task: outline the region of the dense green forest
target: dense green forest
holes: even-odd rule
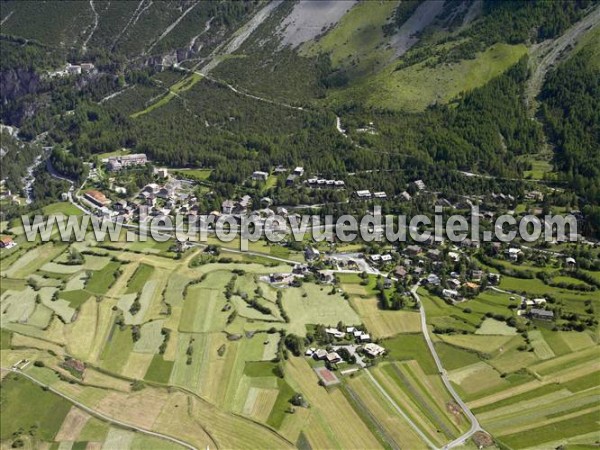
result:
[[[583,198],[583,210],[590,219],[589,223],[592,228],[589,232],[600,233],[600,67],[597,48],[592,44],[583,48],[548,75],[540,97],[543,104],[542,113],[547,126],[547,132],[550,139],[555,146],[555,165],[561,174],[561,178]]]
[[[600,197],[598,135],[599,93],[597,56],[589,46],[549,73],[542,93],[540,121],[531,120],[523,100],[529,72],[527,57],[479,88],[463,93],[446,104],[433,104],[422,112],[394,111],[348,99],[328,104],[329,94],[353,85],[352,75],[334,66],[328,53],[309,56],[282,45],[279,33],[272,33],[291,12],[295,3],[284,2],[254,31],[235,53],[226,57],[208,77],[173,95],[170,88],[190,75],[186,72],[167,67],[151,55],[176,55],[184,67],[201,66],[209,54],[225,42],[222,38],[257,10],[259,2],[202,2],[191,8],[174,31],[159,39],[158,30],[182,12],[166,3],[154,7],[129,29],[121,18],[134,13],[131,5],[105,3],[98,7],[99,25],[85,50],[79,44],[83,35],[72,30],[54,35],[48,30],[70,24],[73,17],[85,24],[93,18],[81,7],[40,31],[29,27],[22,14],[32,14],[31,24],[40,22],[39,12],[29,5],[21,11],[18,2],[7,2],[2,17],[15,11],[0,37],[2,99],[1,122],[18,127],[21,139],[31,140],[43,133],[55,148],[50,157],[55,169],[72,179],[81,181],[87,169],[83,162],[98,154],[124,147],[147,155],[158,164],[179,167],[204,167],[213,169],[209,182],[219,199],[246,190],[257,196],[264,191],[248,182],[252,171],[301,165],[312,175],[345,180],[348,191],[359,189],[384,190],[391,196],[405,190],[408,183],[422,177],[431,188],[448,196],[497,192],[522,193],[533,186],[519,180],[529,168],[528,156],[539,153],[546,136],[555,149],[555,169],[563,185],[572,186],[579,197],[565,195],[554,200],[564,206],[582,209],[591,220],[590,232],[598,232]],[[420,41],[396,62],[398,70],[428,58],[428,64],[444,65],[471,58],[495,43],[530,44],[557,37],[584,14],[595,1],[508,1],[484,0],[481,15],[468,26],[460,26],[470,3],[448,2],[432,26],[419,35]],[[285,187],[282,176],[270,193],[280,204],[337,203],[347,201],[348,193]],[[383,29],[386,38],[395,33],[422,3],[416,0],[399,3]],[[98,71],[77,77],[49,78],[45,72],[83,61],[92,61]],[[9,153],[17,170],[1,172],[15,189],[33,152]],[[234,92],[223,80],[250,94],[267,97],[266,101]],[[496,177],[492,179],[465,177],[460,170]],[[404,210],[407,206],[390,199],[387,210]],[[336,116],[340,117],[348,136],[336,131]],[[375,132],[358,131],[372,121]],[[56,45],[58,37],[74,45]]]

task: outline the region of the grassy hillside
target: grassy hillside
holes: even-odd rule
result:
[[[408,111],[420,111],[435,103],[447,103],[462,93],[482,86],[512,66],[528,51],[524,45],[497,44],[480,53],[476,58],[449,64],[435,64],[433,58],[399,70],[392,66],[387,67],[372,77],[359,81],[355,86],[330,94],[330,100],[334,103],[360,100],[369,106]]]

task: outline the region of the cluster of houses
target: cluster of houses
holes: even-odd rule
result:
[[[155,173],[164,179],[164,183],[150,183],[143,187],[136,197],[129,201],[122,199],[111,201],[104,193],[94,189],[87,190],[83,196],[83,200],[90,206],[97,210],[97,214],[107,217],[122,217],[125,222],[132,220],[136,214],[140,213],[142,207],[146,207],[147,216],[157,217],[184,214],[189,216],[198,215],[199,211],[198,199],[193,194],[193,183],[187,181],[171,178],[166,169],[155,169]],[[117,193],[126,194],[126,189],[116,186],[113,190]],[[124,164],[137,164],[134,162],[128,162]]]
[[[238,215],[245,214],[251,206],[252,201],[250,195],[246,195],[237,200],[233,200],[229,199],[224,201],[221,206],[222,210],[222,214],[231,215]]]
[[[150,208],[148,214],[152,216],[166,216],[178,214],[191,215],[199,215],[199,210],[198,199],[192,192],[193,183],[171,178],[167,178],[165,183],[161,184],[155,183],[151,183],[145,186],[138,195],[139,206],[144,205]]]
[[[324,188],[337,189],[341,189],[345,188],[345,182],[342,180],[326,179],[318,178],[314,177],[307,180],[306,183],[312,188]]]
[[[384,200],[388,199],[387,193],[383,191],[373,192],[369,190],[357,190],[353,193],[355,197],[360,200],[368,200],[375,199]],[[412,197],[406,190],[394,197],[400,200],[406,202],[410,201]],[[422,180],[417,180],[411,183],[413,184],[417,192],[425,190],[426,186]]]
[[[354,327],[346,327],[345,331],[341,331],[336,328],[326,328],[324,332],[340,340],[345,339],[348,337],[354,338],[355,344],[334,345],[330,347],[330,350],[313,347],[307,349],[305,355],[314,359],[329,362],[327,363],[333,364],[343,361],[339,353],[340,349],[346,349],[350,355],[355,357],[357,363],[361,368],[366,366],[361,357],[357,352],[359,351],[373,358],[381,356],[385,353],[385,348],[375,343],[371,342],[371,338],[369,334]]]
[[[530,299],[522,298],[520,308],[516,313],[521,316],[526,316],[533,319],[546,320],[554,320],[554,311],[546,310],[547,300],[544,298],[540,298]]]

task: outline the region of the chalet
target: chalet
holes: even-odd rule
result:
[[[531,200],[543,201],[544,197],[544,195],[542,192],[538,191],[531,191],[525,194],[525,198]]]
[[[388,254],[383,254],[385,255],[381,255],[381,261],[384,262],[388,262],[392,261],[392,255]]]
[[[553,311],[543,310],[545,309],[532,308],[530,312],[529,311],[529,316],[534,319],[547,320],[551,320],[555,317]]]
[[[368,257],[372,260],[370,261],[377,262],[381,260],[381,255],[379,254],[372,254],[374,255],[370,255],[370,257]]]
[[[422,253],[423,251],[424,250],[420,247],[416,245],[410,245],[406,247],[406,253],[412,256],[416,256]]]
[[[571,257],[567,257],[565,261],[565,265],[569,268],[574,268],[576,265],[576,261],[575,259]]]
[[[298,175],[290,174],[286,179],[286,186],[293,186],[295,183],[297,176]]]
[[[500,281],[501,275],[497,273],[489,273],[488,275],[488,279],[489,283],[494,285],[498,285]]]
[[[318,179],[315,177],[311,178],[310,177],[307,181],[307,182],[309,185],[313,185],[317,184]]]
[[[165,179],[169,177],[168,170],[167,168],[155,168],[154,170],[154,174],[155,174],[160,178],[161,178]]]
[[[439,285],[440,283],[440,279],[436,274],[430,273],[432,274],[429,274],[426,280],[427,280],[427,283],[434,285]]]
[[[359,337],[360,341],[363,342],[369,342],[371,339],[370,335],[366,333],[362,333]]]
[[[402,279],[405,277],[406,277],[407,273],[406,269],[402,266],[396,266],[394,270],[394,274],[397,278]]]
[[[471,282],[466,282],[464,285],[464,287],[468,290],[473,292],[477,292],[479,289],[479,284]]]
[[[314,352],[313,353],[313,358],[318,360],[322,360],[326,359],[328,353],[326,350],[322,349],[319,349]]]
[[[448,253],[448,257],[454,262],[458,262],[460,259],[460,255],[456,252],[451,251],[449,252]]]
[[[368,190],[357,190],[355,193],[356,196],[360,199],[370,199],[372,196],[371,192]]]
[[[441,255],[441,251],[437,249],[431,249],[427,251],[427,256],[431,259],[436,261],[440,259]]]
[[[308,246],[305,251],[305,257],[308,261],[313,260],[319,258],[320,254],[319,250],[311,246]]]
[[[345,337],[345,333],[335,328],[326,328],[325,331],[326,333],[331,335],[337,338],[341,338],[340,339]]]
[[[94,64],[92,63],[81,63],[80,66],[82,71],[85,72],[91,72],[94,68]]]
[[[8,249],[12,248],[17,245],[11,237],[6,236],[1,238],[0,239],[0,248],[4,248]]]
[[[265,181],[267,180],[269,175],[267,172],[259,171],[255,171],[252,175],[252,179],[256,181]]]
[[[232,200],[225,200],[222,204],[222,213],[225,214],[232,214],[235,207],[236,206],[234,201]]]
[[[517,248],[510,248],[506,250],[506,253],[510,260],[512,261],[516,261],[518,260],[518,256],[521,252],[521,249]]]
[[[105,195],[99,191],[95,190],[88,190],[84,195],[85,198],[93,204],[99,207],[103,207],[108,206],[111,202]]]
[[[304,168],[299,166],[294,169],[293,174],[299,177],[303,176],[304,172]]]
[[[479,241],[475,240],[472,240],[468,238],[466,238],[460,242],[460,246],[464,248],[478,248],[481,246],[480,245]]]
[[[143,188],[142,192],[150,193],[154,194],[158,192],[160,190],[160,186],[158,184],[154,183],[149,183]]]
[[[336,180],[335,183],[335,187],[338,188],[344,188],[345,186],[345,182],[341,180]]]
[[[372,195],[376,198],[381,199],[387,199],[387,194],[385,192],[381,191],[380,192],[376,192]]]
[[[451,289],[443,289],[442,292],[442,296],[446,298],[455,299],[459,297],[459,293],[455,290]]]
[[[161,187],[156,194],[157,197],[165,200],[171,198],[174,194],[174,190],[170,188],[165,187]]]
[[[471,272],[471,279],[474,281],[480,281],[482,278],[484,273],[482,270],[476,269]]]
[[[238,203],[238,205],[240,212],[245,212],[250,205],[251,203],[251,197],[248,195],[244,195]]]
[[[400,200],[405,201],[410,201],[412,197],[411,196],[407,191],[405,191],[400,194],[399,195]]]
[[[331,352],[326,355],[326,358],[327,362],[334,364],[339,362],[343,360],[337,352]]]
[[[461,284],[461,282],[457,279],[453,278],[449,280],[446,283],[454,289],[456,289],[460,288]]]
[[[416,188],[420,191],[424,190],[426,186],[424,182],[421,180],[417,180],[412,184],[414,184]]]

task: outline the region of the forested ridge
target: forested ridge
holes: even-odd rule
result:
[[[595,227],[593,231],[597,233],[600,228],[600,66],[597,50],[592,42],[548,74],[540,97],[542,101],[542,113],[550,140],[555,145],[554,162],[560,173],[560,177],[584,199],[583,208],[587,215],[595,219],[590,222]]]
[[[580,199],[560,200],[561,205],[580,208],[590,217],[597,217],[599,199],[598,105],[599,95],[597,53],[583,49],[548,74],[542,94],[540,121],[530,119],[523,99],[529,73],[527,56],[480,87],[464,92],[447,103],[439,102],[418,113],[392,110],[351,99],[328,104],[327,95],[352,83],[347,72],[334,66],[328,53],[308,55],[280,45],[280,36],[272,33],[293,9],[293,3],[283,3],[242,45],[239,53],[223,59],[212,75],[252,94],[274,100],[262,101],[235,93],[222,82],[202,79],[156,108],[145,109],[168,96],[170,87],[190,76],[143,52],[128,31],[111,46],[108,20],[101,21],[88,49],[56,45],[49,33],[36,31],[31,41],[18,36],[1,35],[2,122],[19,127],[22,139],[30,140],[47,131],[48,142],[56,147],[50,156],[56,169],[76,181],[85,177],[85,161],[122,147],[147,154],[155,163],[171,167],[212,168],[210,182],[219,195],[227,196],[247,186],[252,171],[301,165],[312,175],[344,180],[349,189],[383,190],[392,195],[402,192],[410,181],[423,177],[429,185],[449,196],[489,190],[523,192],[523,185],[509,180],[522,178],[530,166],[529,157],[541,151],[545,135],[556,150],[554,162],[560,183],[572,187]],[[445,5],[447,20],[438,16],[436,27],[447,27],[451,31],[439,38],[424,31],[418,43],[396,62],[398,70],[434,56],[427,64],[443,66],[474,57],[496,43],[529,45],[558,37],[597,1],[484,1],[480,16],[468,26],[460,26],[468,8],[458,2]],[[163,25],[174,11],[162,5],[137,25],[144,36],[154,34],[145,47],[163,56],[195,36],[193,48],[177,50],[177,57],[200,63],[234,27],[254,12],[258,4],[206,4],[195,7],[175,31],[159,41],[149,22]],[[339,202],[347,198],[339,192],[317,192],[285,187],[281,176],[275,193],[282,203]],[[67,62],[93,61],[97,71],[77,77],[48,78],[46,72],[63,66]],[[384,35],[394,34],[419,6],[421,1],[401,2],[390,17]],[[100,18],[118,17],[126,6],[103,5]],[[482,188],[479,180],[465,179],[459,170],[495,177]],[[348,137],[336,131],[336,116],[340,117]],[[198,34],[198,22],[205,27],[212,16],[208,34]],[[358,132],[371,122],[375,125],[373,133]],[[286,105],[302,105],[302,111]],[[18,171],[11,175],[15,185]],[[160,20],[151,14],[164,14]],[[15,34],[15,28],[2,28]]]

